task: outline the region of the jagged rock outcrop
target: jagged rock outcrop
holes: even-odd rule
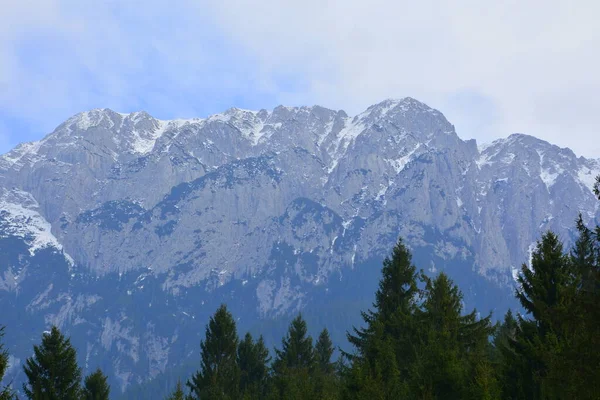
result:
[[[529,257],[533,244],[547,228],[556,231],[566,242],[570,241],[576,215],[581,211],[588,222],[600,216],[592,191],[594,177],[600,173],[600,163],[530,136],[515,134],[479,148],[474,140],[463,141],[441,113],[414,99],[386,100],[355,116],[317,106],[254,111],[234,109],[203,119],[160,121],[143,112],[121,114],[104,108],[75,115],[39,142],[23,144],[0,158],[0,238],[5,262],[0,267],[0,291],[3,299],[14,298],[14,313],[25,312],[40,320],[28,328],[37,329],[51,322],[82,333],[87,363],[107,351],[121,388],[163,371],[172,360],[193,348],[181,343],[200,322],[191,320],[211,312],[206,306],[232,297],[251,315],[270,317],[286,315],[308,305],[316,292],[337,285],[362,265],[383,258],[401,234],[416,253],[431,256],[431,264],[419,266],[432,272],[448,267],[479,287],[510,287],[514,270]],[[44,257],[52,257],[54,265],[63,259],[61,286],[52,281],[57,273],[49,270],[34,277],[30,271],[41,267]],[[156,302],[172,322],[170,329],[157,329]],[[477,304],[488,290],[471,288],[466,297]]]

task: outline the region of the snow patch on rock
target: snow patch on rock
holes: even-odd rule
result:
[[[588,190],[593,191],[594,186],[596,182],[596,177],[600,175],[600,161],[593,161],[588,164],[583,166],[577,171],[577,175],[580,185]]]
[[[3,222],[0,233],[1,237],[16,236],[25,239],[29,244],[29,251],[32,256],[41,249],[49,247],[53,247],[59,250],[63,249],[56,237],[52,233],[50,224],[39,212],[39,205],[32,195],[27,192],[16,189],[10,191],[4,188],[0,188],[0,217]],[[73,266],[73,259],[65,253],[67,259]]]

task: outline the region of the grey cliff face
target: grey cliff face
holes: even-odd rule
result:
[[[380,102],[355,117],[319,106],[255,111],[232,109],[205,119],[161,121],[143,112],[120,114],[104,108],[75,115],[39,142],[22,144],[0,158],[0,240],[18,240],[34,259],[37,252],[54,249],[54,256],[66,259],[65,288],[48,281],[27,287],[35,261],[17,257],[0,270],[0,292],[16,294],[31,286],[32,293],[26,311],[65,327],[93,325],[86,337],[86,360],[104,351],[112,354],[113,369],[122,387],[141,380],[141,372],[132,372],[144,353],[150,357],[146,377],[163,372],[173,357],[172,349],[182,332],[156,333],[153,319],[143,320],[148,333],[137,333],[129,310],[115,309],[100,318],[92,316],[93,307],[109,309],[109,294],[93,288],[101,282],[122,282],[110,289],[134,300],[150,287],[183,310],[184,298],[196,289],[208,295],[232,284],[243,289],[249,309],[264,317],[287,315],[309,304],[314,288],[325,288],[365,262],[384,257],[400,235],[411,247],[436,256],[438,261],[431,271],[456,262],[492,286],[511,286],[514,270],[528,260],[533,245],[544,230],[552,229],[569,243],[576,215],[581,212],[588,223],[600,217],[592,191],[594,177],[600,173],[600,161],[583,158],[531,136],[515,134],[480,148],[473,140],[463,141],[441,113],[411,98]],[[144,307],[154,303],[143,296]]]

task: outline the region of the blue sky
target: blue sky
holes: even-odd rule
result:
[[[385,98],[414,97],[440,109],[455,126],[460,137],[486,142],[517,132],[529,133],[587,156],[600,157],[600,144],[595,138],[600,132],[600,76],[600,31],[593,16],[600,14],[600,7],[596,1],[579,1],[576,6],[560,1],[499,2],[459,1],[444,5],[434,1],[327,1],[223,0],[119,1],[32,0],[5,4],[0,19],[0,153],[22,141],[38,140],[71,115],[90,108],[107,107],[123,113],[142,109],[159,118],[202,117],[234,107],[257,109],[285,105],[317,104],[354,114]]]

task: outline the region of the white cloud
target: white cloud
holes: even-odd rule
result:
[[[574,150],[580,154],[599,157],[600,104],[600,51],[600,29],[596,24],[600,3],[591,0],[574,2],[546,0],[490,2],[472,1],[438,2],[434,1],[332,0],[327,1],[223,0],[159,2],[147,1],[120,2],[107,0],[93,3],[70,0],[39,0],[6,4],[0,16],[0,108],[43,125],[46,118],[67,115],[85,108],[105,106],[125,111],[148,106],[188,115],[198,109],[179,93],[196,93],[215,103],[227,101],[228,97],[209,97],[220,90],[249,96],[253,91],[276,102],[292,104],[318,104],[355,113],[387,97],[413,96],[443,111],[462,137],[487,141],[516,132],[529,133]],[[40,42],[45,48],[36,51]]]
[[[227,68],[221,57],[228,57],[231,50],[227,45],[221,45],[220,31],[211,25],[210,18],[192,1],[163,2],[159,1],[131,1],[125,2],[110,0],[95,2],[68,0],[36,0],[21,2],[11,2],[3,6],[0,20],[0,110],[18,119],[25,119],[41,129],[51,129],[67,117],[77,112],[94,107],[109,107],[121,111],[131,111],[149,107],[163,114],[158,116],[190,115],[196,108],[185,96],[196,95],[201,99],[216,91],[242,86],[243,82]]]
[[[600,89],[600,29],[597,24],[600,6],[597,1],[510,1],[498,2],[464,1],[444,2],[430,1],[401,1],[307,0],[294,2],[238,0],[214,3],[215,14],[237,39],[259,56],[267,77],[279,69],[297,70],[309,77],[309,89],[302,93],[294,93],[290,98],[298,102],[315,102],[347,108],[354,113],[383,98],[409,95],[424,100],[444,112],[464,137],[475,137],[483,141],[515,132],[526,132],[575,149],[582,154],[600,157],[600,147],[594,147],[595,135],[600,134],[600,98],[597,94]],[[454,103],[460,93],[470,93],[473,100],[480,99],[493,117],[487,123],[469,124],[482,105],[467,101]]]

